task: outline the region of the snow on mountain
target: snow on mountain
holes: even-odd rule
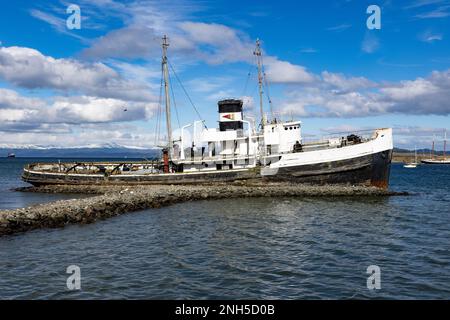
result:
[[[45,150],[50,148],[52,147],[46,146],[46,147],[38,145],[28,144],[0,144],[0,149],[30,149],[41,150]]]
[[[35,150],[41,150],[64,149],[123,149],[146,150],[154,150],[160,148],[154,147],[144,147],[136,146],[120,145],[116,143],[107,143],[105,144],[90,144],[78,146],[62,146],[50,145],[42,146],[44,145],[26,144],[0,144],[0,149],[9,149],[22,150],[26,149]]]

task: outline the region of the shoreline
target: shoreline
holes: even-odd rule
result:
[[[238,182],[227,184],[201,185],[162,185],[140,186],[117,186],[61,185],[15,188],[16,192],[68,193],[91,194],[91,197],[63,200],[34,205],[29,207],[9,210],[0,210],[0,236],[18,233],[40,228],[55,228],[77,223],[84,224],[130,212],[166,206],[178,203],[200,200],[230,199],[256,197],[383,197],[408,195],[408,192],[397,192],[371,187],[336,185],[317,186],[281,183],[247,183]]]

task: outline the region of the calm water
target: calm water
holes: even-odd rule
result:
[[[0,298],[53,298],[57,299],[80,298],[219,299],[288,299],[337,298],[450,299],[450,166],[422,166],[416,169],[405,169],[400,165],[393,165],[391,185],[393,190],[413,192],[412,196],[385,198],[259,199],[226,200],[193,202],[128,214],[89,225],[73,225],[63,229],[37,230],[22,234],[0,238]],[[21,185],[18,178],[24,160],[17,159],[10,162],[0,161],[1,198],[0,208],[17,207],[36,202],[53,200],[62,196],[26,194],[7,191],[11,187]],[[66,267],[77,264],[81,269],[81,291],[69,291],[66,287]],[[378,265],[381,269],[381,290],[371,291],[366,288],[366,270],[369,265]]]

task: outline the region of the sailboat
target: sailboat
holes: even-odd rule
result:
[[[430,159],[425,159],[421,160],[422,163],[427,164],[450,164],[450,159],[447,159],[446,154],[446,149],[447,139],[446,130],[444,130],[444,139],[443,158],[441,159],[437,159],[435,156],[435,140],[433,137],[432,148]]]
[[[302,139],[302,122],[298,120],[284,121],[270,113],[270,117],[266,116],[263,103],[263,91],[268,95],[268,82],[265,76],[260,40],[256,40],[256,48],[253,53],[256,57],[257,64],[260,119],[244,115],[243,99],[229,98],[218,101],[218,128],[208,128],[188,96],[200,120],[180,127],[172,132],[171,109],[171,97],[175,108],[174,95],[169,82],[173,77],[168,76],[170,71],[180,80],[168,59],[167,53],[169,45],[168,39],[165,35],[162,39],[162,75],[160,101],[160,110],[162,110],[163,88],[165,100],[165,122],[168,138],[162,146],[162,156],[158,160],[150,161],[43,163],[33,163],[26,166],[21,177],[24,181],[37,186],[51,184],[94,184],[98,185],[149,184],[190,184],[223,182],[240,180],[287,181],[294,183],[323,184],[346,184],[372,186],[388,188],[393,146],[392,128],[383,128],[371,130],[364,133],[358,132],[347,133],[321,140],[307,142]]]
[[[410,162],[405,164],[404,167],[405,168],[416,168],[419,164],[417,160],[417,149],[415,146],[415,153],[414,162]]]

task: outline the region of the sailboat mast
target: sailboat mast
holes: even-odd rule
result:
[[[446,144],[447,140],[446,140],[447,138],[446,133],[446,129],[444,132],[444,145],[443,156],[445,161],[446,159]]]
[[[434,153],[435,145],[435,136],[433,135],[432,147],[431,154],[431,158],[434,159],[434,155],[435,151]]]
[[[415,145],[415,161],[413,162],[417,163],[417,148]]]
[[[168,141],[168,151],[170,157],[172,153],[172,146],[173,142],[172,140],[171,117],[170,109],[169,78],[169,74],[167,56],[167,49],[169,45],[167,36],[164,34],[162,45],[163,54],[162,57],[162,63],[164,80],[165,98],[166,118],[166,122]]]
[[[258,38],[256,41],[256,48],[254,52],[254,54],[257,58],[258,79],[259,94],[260,110],[261,119],[261,123],[262,129],[264,126],[266,121],[265,120],[264,112],[263,107],[263,81],[261,56],[262,56],[260,45],[260,41]]]

